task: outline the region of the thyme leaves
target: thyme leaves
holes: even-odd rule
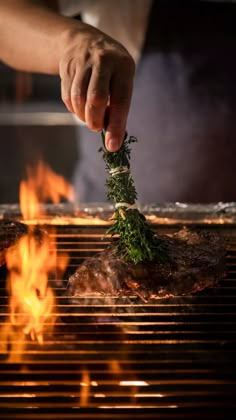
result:
[[[106,169],[109,175],[106,181],[107,195],[108,199],[115,202],[116,210],[112,217],[113,223],[106,233],[119,236],[118,245],[118,249],[126,259],[131,261],[136,264],[147,261],[163,261],[167,259],[167,254],[166,243],[156,236],[154,232],[149,225],[145,217],[135,206],[135,202],[137,199],[137,193],[134,182],[130,172],[130,166],[131,144],[138,141],[135,137],[126,135],[123,143],[120,149],[116,152],[109,152],[105,146],[105,135],[102,131],[103,146],[100,150],[106,165]]]

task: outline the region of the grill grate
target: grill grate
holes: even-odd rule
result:
[[[57,296],[57,305],[54,309],[57,319],[53,332],[46,332],[43,346],[26,339],[24,350],[19,345],[19,330],[9,337],[7,347],[0,347],[0,413],[4,414],[4,418],[25,419],[122,419],[191,419],[208,418],[221,419],[229,417],[229,410],[236,412],[236,365],[235,361],[236,327],[236,229],[223,227],[218,227],[227,239],[227,274],[218,286],[192,296],[162,299],[144,304],[134,297],[130,302],[126,298],[112,301],[105,299],[70,299],[65,296],[66,281],[59,279],[50,280]],[[104,227],[80,227],[59,226],[56,234],[51,234],[59,246],[58,259],[63,251],[69,251],[71,259],[65,278],[69,276],[83,259],[103,249],[110,240],[103,237]],[[4,283],[5,272],[1,269],[2,287],[0,291],[0,328],[7,328],[7,299]],[[162,228],[164,232],[174,230],[174,226]],[[13,350],[9,359],[9,349]]]

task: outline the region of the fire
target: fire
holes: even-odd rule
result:
[[[27,180],[20,183],[20,204],[21,210],[24,220],[37,218],[44,215],[44,211],[40,204],[50,201],[55,204],[59,204],[61,198],[65,198],[70,201],[74,201],[74,194],[72,186],[61,176],[53,172],[52,169],[41,161],[39,161],[35,168],[27,167]]]
[[[54,303],[54,298],[52,290],[48,286],[48,274],[52,271],[56,264],[56,256],[55,252],[51,252],[49,239],[46,235],[42,240],[36,240],[34,230],[20,239],[15,249],[8,251],[6,257],[7,265],[9,270],[8,285],[10,296],[10,320],[13,325],[22,326],[25,334],[30,334],[32,339],[38,338],[39,343],[43,341],[42,333],[45,320],[49,317]]]
[[[66,268],[68,261],[67,255],[60,255],[60,264],[57,260],[57,250],[55,242],[52,242],[49,234],[41,229],[29,226],[28,234],[21,238],[17,243],[15,247],[7,252],[6,258],[7,266],[9,271],[8,284],[10,298],[9,302],[10,306],[10,320],[13,325],[22,327],[24,334],[30,335],[31,339],[37,339],[39,343],[43,343],[43,332],[45,328],[45,322],[50,318],[51,325],[53,321],[52,311],[55,304],[55,298],[52,290],[48,283],[49,276],[59,270],[61,275]],[[56,174],[46,165],[41,160],[35,168],[27,168],[28,179],[22,182],[20,186],[20,203],[23,219],[39,218],[43,213],[41,204],[48,200],[52,201],[55,204],[59,203],[61,197],[71,199],[73,195],[72,187],[60,176]]]

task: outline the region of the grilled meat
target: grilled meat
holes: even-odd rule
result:
[[[142,300],[147,302],[150,299],[161,298],[169,296],[190,294],[212,286],[218,282],[222,277],[224,273],[224,264],[225,250],[223,240],[218,234],[206,230],[194,231],[184,228],[172,236],[161,236],[167,247],[169,256],[168,260],[164,262],[152,262],[136,264],[126,261],[119,252],[116,244],[114,244],[99,254],[84,261],[74,274],[69,278],[68,287],[68,295],[73,297],[100,296],[139,296]]]

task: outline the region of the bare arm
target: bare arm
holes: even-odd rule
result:
[[[93,130],[97,131],[103,129],[106,109],[109,105],[109,114],[106,138],[106,145],[111,152],[117,150],[121,144],[124,136],[132,92],[133,79],[135,66],[133,60],[124,47],[103,33],[90,26],[76,20],[64,17],[49,9],[41,1],[27,0],[0,0],[0,59],[12,67],[26,71],[61,75],[61,84],[62,98],[68,109],[73,112]]]

